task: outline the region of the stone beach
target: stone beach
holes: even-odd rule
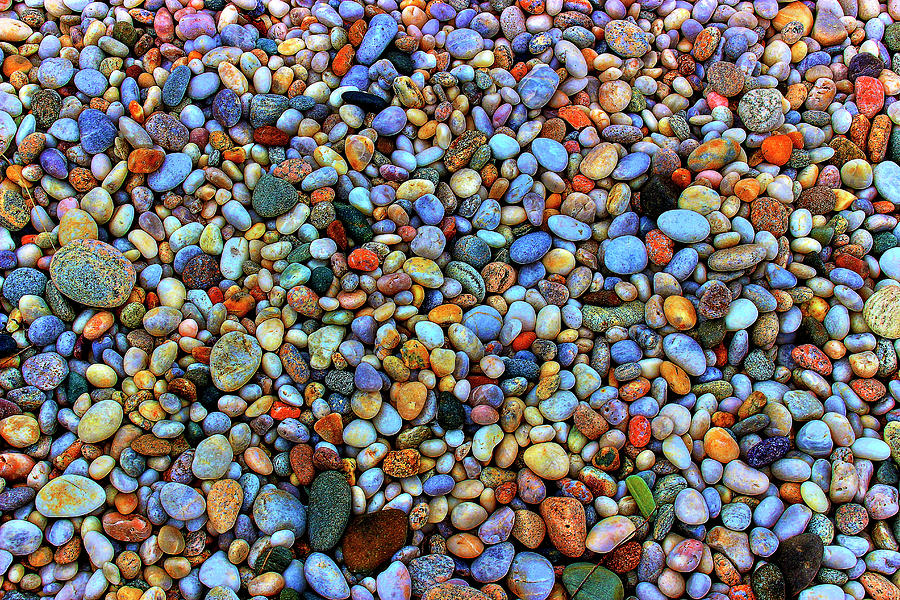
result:
[[[900,600],[900,0],[817,0],[0,0],[0,599],[5,600],[827,600]]]

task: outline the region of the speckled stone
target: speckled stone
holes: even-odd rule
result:
[[[746,93],[741,99],[738,105],[738,113],[744,124],[750,131],[759,132],[767,132],[777,128],[784,119],[782,111],[782,95],[778,90],[770,89],[753,89]]]
[[[30,214],[29,209],[22,195],[10,189],[3,189],[0,193],[0,226],[13,231],[18,231],[25,227],[30,221]]]
[[[54,255],[50,267],[50,276],[57,288],[66,296],[78,303],[93,307],[110,308],[122,305],[130,295],[136,281],[136,273],[133,265],[120,251],[110,245],[98,240],[80,239],[73,241],[62,248]]]
[[[256,339],[246,334],[236,331],[224,334],[214,345],[210,355],[210,375],[215,386],[222,391],[231,392],[240,389],[256,372],[261,362],[263,351]]]
[[[385,509],[356,517],[349,525],[343,538],[341,547],[347,568],[352,572],[371,572],[386,562],[406,541],[408,526],[408,517],[404,512],[396,509]],[[419,564],[414,559],[409,565],[411,577]]]
[[[350,514],[351,497],[350,488],[344,475],[336,471],[326,471],[317,476],[313,482],[309,492],[308,523],[310,546],[314,551],[324,552],[332,549],[338,544],[347,525]]]
[[[291,210],[299,200],[298,192],[290,183],[266,173],[261,177],[253,191],[252,200],[253,209],[263,218],[271,218],[279,216]]]

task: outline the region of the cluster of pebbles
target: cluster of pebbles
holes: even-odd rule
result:
[[[900,74],[900,0],[645,0],[0,0],[0,590],[3,600],[624,600],[900,600],[900,379]]]

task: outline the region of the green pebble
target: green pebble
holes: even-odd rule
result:
[[[833,568],[821,567],[817,575],[817,579],[820,583],[827,584],[832,584],[840,586],[846,584],[849,580],[848,575],[842,571]]]
[[[189,422],[185,429],[185,439],[193,445],[195,445],[207,437],[206,436],[202,429],[201,425],[199,423]]]
[[[507,482],[515,481],[517,476],[515,472],[495,467],[485,467],[478,479],[487,487],[494,488]]]
[[[339,203],[334,203],[333,205],[338,219],[345,225],[347,235],[356,242],[360,244],[371,241],[374,237],[374,233],[365,215],[357,209],[349,204]]]
[[[644,303],[636,300],[614,307],[602,307],[586,305],[582,308],[583,320],[583,325],[592,331],[602,333],[615,326],[628,327],[641,323],[644,318]]]
[[[775,367],[774,363],[768,358],[762,350],[758,349],[754,349],[749,353],[744,362],[744,366],[750,378],[759,381],[763,381],[771,378],[774,373]]]
[[[807,528],[807,531],[816,535],[821,539],[824,545],[830,545],[834,539],[835,533],[835,528],[833,523],[829,517],[819,513],[815,513],[811,519]]]
[[[785,583],[781,570],[774,563],[764,563],[751,574],[751,587],[757,600],[782,600],[785,596]]]
[[[322,318],[322,323],[326,325],[348,325],[354,320],[354,312],[344,309],[337,310],[326,313]]]
[[[652,538],[657,541],[664,539],[670,533],[675,521],[674,504],[664,504],[658,507],[656,518],[653,524]]]
[[[713,394],[717,400],[723,400],[732,395],[733,387],[728,381],[719,380],[717,381],[713,381],[701,383],[692,386],[691,391],[698,396],[707,393]]]
[[[683,476],[676,474],[671,474],[660,479],[655,488],[654,493],[654,499],[657,504],[669,504],[674,502],[679,492],[687,488],[687,481]]]
[[[900,129],[894,128],[889,138],[888,149],[888,154],[892,160],[897,161],[900,157]]]
[[[649,519],[656,509],[656,502],[654,501],[652,493],[644,479],[638,475],[632,475],[626,478],[626,486],[634,499],[644,517]]]
[[[491,151],[488,145],[482,145],[477,148],[469,162],[469,167],[475,170],[480,170],[491,160]]]
[[[313,269],[307,284],[309,288],[319,296],[325,295],[333,282],[334,274],[330,268],[324,266]]]
[[[446,430],[452,430],[460,428],[465,423],[465,414],[461,402],[454,396],[447,392],[442,392],[439,397],[437,419],[439,424]]]
[[[389,49],[382,53],[381,58],[389,60],[401,75],[411,75],[414,71],[414,66],[413,61],[410,55],[395,49]]]
[[[290,263],[299,263],[307,261],[311,258],[310,247],[310,243],[306,242],[294,248],[288,255],[285,260]]]
[[[396,445],[397,449],[405,449],[418,447],[423,442],[430,437],[431,433],[430,429],[423,425],[419,425],[404,431],[399,434],[397,438]]]
[[[59,292],[58,288],[51,282],[49,282],[45,289],[45,296],[47,303],[54,315],[55,315],[65,322],[72,322],[75,318],[76,314],[71,302]]]
[[[628,104],[625,109],[625,112],[639,113],[647,107],[647,103],[646,99],[642,93],[636,89],[632,89],[632,95]]]
[[[884,35],[882,40],[885,45],[890,51],[895,52],[900,51],[900,23],[893,23],[885,28]]]
[[[141,303],[128,303],[122,310],[120,314],[120,319],[123,325],[131,329],[135,329],[142,326],[142,319],[146,312],[146,308]]]
[[[486,286],[483,278],[477,270],[471,265],[458,261],[451,261],[446,268],[446,276],[458,280],[462,286],[463,290],[474,295],[480,303],[486,295]]]
[[[421,167],[414,170],[410,175],[410,179],[424,179],[436,185],[440,182],[440,176],[437,170],[431,167]]]
[[[697,340],[703,348],[711,348],[717,345],[724,340],[726,333],[723,319],[712,319],[714,320],[704,321],[697,326],[696,333]]]
[[[891,248],[896,247],[898,243],[895,235],[892,232],[886,231],[878,233],[873,236],[873,244],[872,251],[876,254],[880,254]]]
[[[805,331],[811,343],[817,346],[823,346],[830,340],[830,336],[824,326],[824,324],[810,317],[805,317],[801,323],[801,329]]]
[[[310,546],[314,551],[323,552],[333,549],[338,543],[346,528],[349,519],[351,506],[351,492],[350,487],[344,475],[337,471],[325,471],[316,477],[310,488],[308,513],[309,517],[308,527]]]
[[[112,32],[112,37],[117,40],[130,47],[133,47],[137,42],[140,37],[140,33],[130,23],[119,21],[114,26]]]
[[[612,600],[624,600],[624,587],[620,578],[610,570],[598,565],[582,562],[570,565],[563,571],[562,580],[564,586],[571,595],[572,600],[593,600],[597,599]]]
[[[83,394],[89,391],[88,383],[85,377],[74,371],[70,371],[66,383],[66,391],[67,397],[73,400],[76,399]]]

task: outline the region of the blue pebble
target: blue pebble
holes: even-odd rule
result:
[[[28,329],[27,336],[30,342],[36,346],[45,346],[54,342],[65,330],[65,325],[59,317],[52,315],[45,315],[34,320]]]
[[[538,231],[524,235],[513,242],[509,249],[510,259],[515,263],[524,265],[539,261],[550,249],[552,245],[552,237],[548,232]]]

